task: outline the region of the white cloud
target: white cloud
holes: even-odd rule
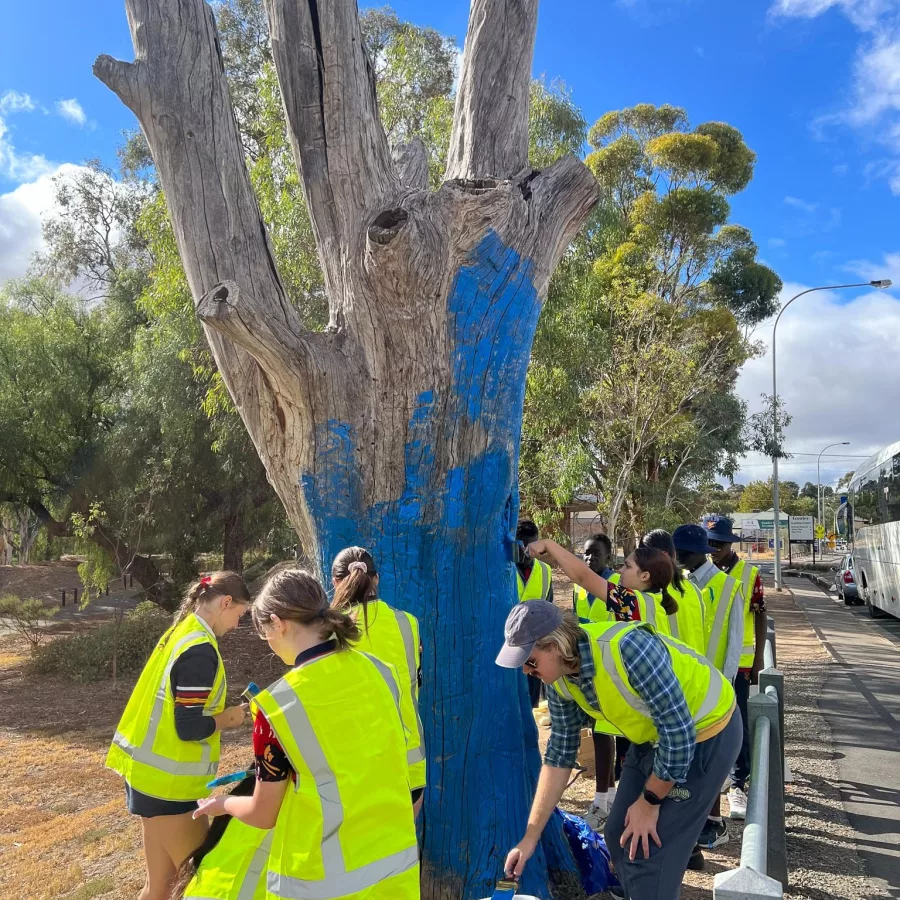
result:
[[[773,249],[780,249],[786,247],[787,241],[783,239],[775,237],[768,240],[768,246]]]
[[[0,95],[0,114],[14,112],[29,112],[34,110],[36,106],[30,95],[15,91],[9,90]]]
[[[774,16],[808,18],[814,18],[832,9],[839,9],[860,29],[867,30],[875,27],[882,17],[896,10],[895,0],[776,0],[770,11]]]
[[[32,181],[52,170],[53,166],[42,154],[20,154],[15,148],[11,139],[7,118],[11,114],[32,112],[37,108],[31,96],[14,91],[6,91],[0,97],[0,175],[17,182]]]
[[[853,260],[845,264],[842,268],[846,271],[850,272],[862,279],[870,280],[887,278],[893,281],[895,286],[900,290],[900,252],[884,254],[881,262],[875,263],[868,260]]]
[[[869,455],[900,438],[900,425],[892,411],[900,408],[900,326],[900,302],[890,292],[865,291],[855,296],[852,291],[815,293],[802,298],[783,315],[778,330],[778,391],[793,419],[785,434],[785,446],[796,453],[818,454],[828,443],[848,440],[850,447],[829,449],[829,454]],[[771,359],[768,349],[766,355],[743,366],[737,390],[747,402],[751,413],[761,410],[761,394],[771,395]],[[816,480],[816,457],[798,456],[785,462],[779,477],[803,482]],[[862,460],[822,457],[822,483],[832,483]],[[771,471],[766,460],[754,454],[746,458],[740,481],[769,478]],[[890,277],[890,265],[900,266],[900,254],[890,254],[888,271],[880,266],[866,272],[864,278]],[[803,285],[787,284],[783,292],[784,300],[805,289]],[[756,333],[771,343],[771,322]]]
[[[82,128],[87,122],[87,117],[79,101],[75,98],[58,100],[55,105],[58,113],[65,119],[71,123],[76,125]]]
[[[0,283],[10,278],[19,277],[25,274],[34,252],[43,248],[41,225],[42,216],[52,209],[55,195],[53,180],[59,174],[72,175],[82,167],[71,164],[63,164],[31,181],[20,185],[10,192],[0,195]]]
[[[840,208],[826,206],[819,202],[811,202],[789,195],[784,198],[784,204],[795,211],[787,228],[789,235],[799,237],[831,231],[839,226],[841,222],[841,212]]]
[[[787,196],[783,199],[785,204],[804,211],[808,213],[813,213],[818,209],[818,204],[808,202],[792,196]]]

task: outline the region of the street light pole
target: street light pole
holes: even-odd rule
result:
[[[817,512],[818,522],[824,524],[824,495],[822,487],[820,465],[822,455],[829,449],[836,446],[845,446],[851,443],[848,441],[831,443],[823,449],[818,456],[817,463]]]
[[[824,286],[807,289],[793,296],[780,310],[773,326],[772,351],[773,419],[773,441],[772,448],[774,525],[775,537],[774,548],[775,552],[774,567],[775,586],[777,591],[783,590],[783,582],[781,568],[778,458],[780,453],[777,396],[777,380],[776,341],[778,323],[781,317],[790,305],[800,297],[812,292],[863,287],[873,287],[879,289],[891,288],[892,283],[888,278],[864,283]]]

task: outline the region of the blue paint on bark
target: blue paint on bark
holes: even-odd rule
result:
[[[424,683],[420,700],[426,737],[429,771],[424,834],[424,865],[428,871],[445,875],[463,900],[490,895],[493,884],[501,875],[504,855],[523,833],[539,764],[536,731],[521,672],[500,669],[494,664],[507,614],[516,601],[514,571],[509,561],[509,539],[518,514],[517,469],[526,372],[540,305],[532,280],[532,266],[490,231],[458,271],[448,302],[452,384],[450,396],[442,399],[435,387],[421,392],[410,417],[405,452],[405,487],[399,498],[367,507],[356,457],[357,437],[347,424],[330,420],[317,431],[317,473],[301,477],[302,489],[318,531],[322,572],[329,573],[332,558],[345,546],[359,544],[372,550],[381,575],[381,595],[390,603],[413,613],[420,620],[424,649]],[[483,434],[483,451],[447,470],[437,461],[435,449],[450,431]],[[526,893],[546,893],[540,853],[528,868],[521,889]],[[552,836],[544,842],[551,865],[561,866],[568,857],[561,839]]]

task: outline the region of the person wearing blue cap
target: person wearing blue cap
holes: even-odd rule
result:
[[[732,684],[737,674],[743,643],[743,597],[740,581],[721,571],[707,556],[717,551],[710,543],[706,529],[696,524],[685,524],[676,528],[672,535],[678,562],[687,570],[689,580],[702,592],[707,604],[707,658]],[[698,848],[712,849],[729,842],[729,834],[721,814],[718,792],[707,821],[698,840]]]
[[[741,713],[744,731],[742,748],[731,776],[731,785],[728,793],[729,817],[733,819],[745,819],[747,806],[746,783],[750,773],[750,737],[748,719],[748,705],[750,684],[758,684],[759,674],[763,667],[767,625],[766,607],[759,568],[737,556],[732,547],[741,540],[735,533],[730,519],[722,517],[707,526],[708,543],[713,547],[712,560],[718,568],[740,582],[743,600],[743,634],[739,670],[733,682],[738,708]]]

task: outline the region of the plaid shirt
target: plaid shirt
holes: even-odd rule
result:
[[[633,627],[621,640],[619,645],[625,670],[632,688],[649,707],[659,738],[653,765],[653,772],[664,781],[682,782],[686,779],[696,747],[696,730],[682,690],[673,670],[665,645],[644,627]],[[573,701],[565,699],[554,688],[547,691],[548,706],[552,724],[550,737],[544,759],[546,765],[562,768],[571,768],[576,764],[581,728],[593,725],[594,719]],[[588,704],[597,711],[601,711],[595,684],[596,669],[588,635],[583,631],[578,642],[580,669],[576,676],[567,676],[583,694]]]

